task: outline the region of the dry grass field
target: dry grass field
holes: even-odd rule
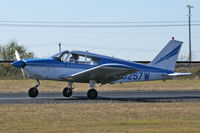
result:
[[[56,133],[70,132],[74,133],[78,132],[85,133],[127,133],[200,133],[200,103],[184,103],[180,102],[170,103],[140,103],[134,102],[132,103],[111,103],[69,104],[16,104],[0,105],[0,133]],[[140,90],[196,90],[200,89],[200,84],[199,80],[172,80],[167,82],[160,81],[140,82],[119,84],[107,85],[101,87],[97,86],[98,90]],[[35,81],[33,80],[0,80],[0,92],[24,92],[34,85]],[[45,81],[41,81],[40,91],[61,91],[66,86],[67,82]],[[75,88],[75,91],[86,91],[89,89],[88,84],[74,84]]]
[[[74,133],[78,132],[87,133],[100,133],[104,132],[113,133],[200,133],[200,103],[126,103],[122,104],[112,103],[108,103],[104,104],[100,103],[98,104],[44,104],[22,105],[0,105],[0,132],[11,133],[57,133],[68,132]]]
[[[112,90],[199,90],[200,88],[200,80],[169,80],[165,81],[157,81],[139,82],[135,82],[119,84],[107,84],[102,86],[96,85],[97,90],[101,91]],[[29,88],[34,86],[35,84],[35,80],[0,80],[0,92],[24,92],[28,91]],[[41,81],[41,84],[38,89],[40,90],[38,91],[55,91],[59,92],[63,90],[63,88],[67,86],[67,82],[54,81],[50,81],[44,80],[46,81]],[[74,83],[74,91],[87,91],[89,88],[89,84],[86,84]]]

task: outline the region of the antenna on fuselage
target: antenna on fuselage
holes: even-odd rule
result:
[[[59,44],[59,52],[61,52],[61,41]]]

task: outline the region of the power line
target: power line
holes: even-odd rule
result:
[[[187,23],[187,21],[145,21],[147,22],[143,21],[137,21],[139,22],[135,21],[102,21],[96,22],[98,21],[92,21],[88,22],[84,21],[76,22],[78,21],[70,21],[72,22],[68,21],[24,21],[8,20],[2,20],[4,21],[0,21],[0,23],[30,23],[28,24],[33,23],[35,23],[40,24],[38,23],[42,24],[40,23],[51,24],[72,24],[70,23],[77,24],[116,24],[125,23],[123,24],[128,23],[128,24],[132,23],[134,24],[139,23]],[[197,22],[200,22],[200,21],[191,21],[195,23]]]
[[[25,21],[9,20],[1,20],[0,23],[44,23],[48,24],[48,23],[52,24],[53,23],[62,24],[66,23],[67,24],[71,23],[78,24],[97,24],[95,23],[100,24],[108,23],[112,24],[127,23],[135,23],[133,24],[138,23],[185,23],[188,21],[179,21],[181,20],[173,21],[145,21],[147,22],[143,21],[98,21],[100,22],[94,21],[87,21],[89,22],[83,21],[78,21],[80,22],[74,21]],[[200,22],[200,21],[191,21],[195,23],[197,22]]]
[[[188,24],[162,24],[156,25],[158,24],[144,25],[124,25],[120,24],[116,25],[96,25],[76,24],[54,25],[50,24],[52,25],[42,24],[0,24],[1,27],[30,27],[47,28],[135,28],[142,27],[140,28],[145,27],[181,27],[188,26]],[[200,26],[200,23],[196,23],[198,24],[191,24],[191,26]]]
[[[35,27],[54,28],[126,28],[145,27],[166,27],[183,26],[187,26],[187,21],[145,21],[136,22],[132,21],[99,21],[101,22],[93,21],[87,21],[89,22],[83,21],[75,22],[71,21],[65,22],[67,21],[25,21],[7,20],[3,20],[1,21],[0,22],[0,26],[3,27]],[[200,25],[199,21],[191,21],[193,22],[192,26],[198,26]]]

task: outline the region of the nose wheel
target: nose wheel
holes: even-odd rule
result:
[[[29,89],[28,94],[31,98],[34,98],[38,96],[39,92],[37,88],[40,84],[39,80],[37,80],[36,83],[37,84],[33,87]]]
[[[38,96],[39,92],[37,88],[38,87],[33,87],[29,89],[28,94],[31,98],[34,98]]]

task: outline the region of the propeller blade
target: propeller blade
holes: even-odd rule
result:
[[[15,54],[17,61],[21,60],[17,50],[15,50]]]
[[[23,68],[21,68],[23,78],[25,78],[25,74],[24,73]]]
[[[20,61],[21,60],[19,54],[17,50],[15,50],[15,54],[17,61]],[[20,62],[21,70],[23,78],[25,78],[25,73],[24,75],[23,67],[26,65],[21,65],[21,64]],[[24,62],[23,61],[23,63],[24,63]]]

